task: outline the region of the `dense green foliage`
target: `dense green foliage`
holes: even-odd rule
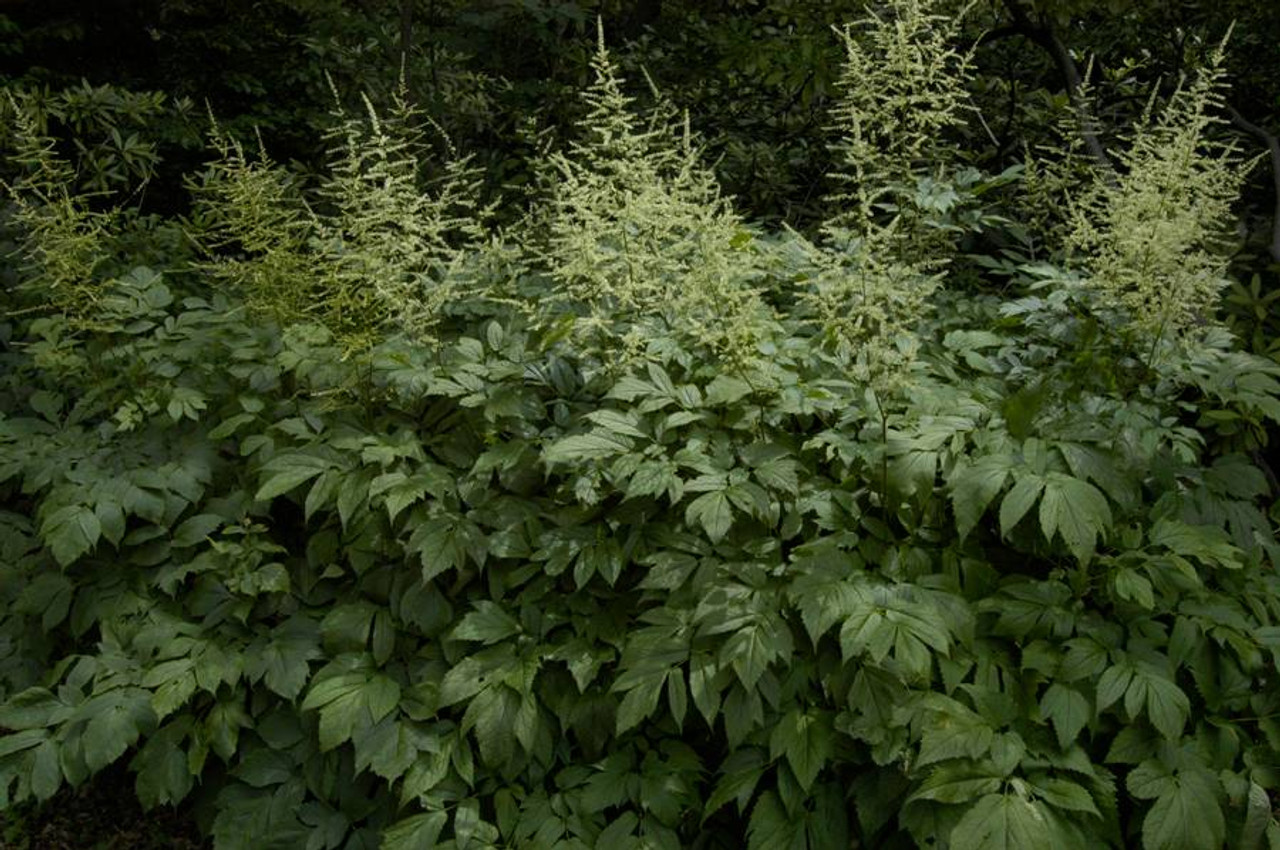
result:
[[[850,62],[831,97],[829,193],[807,232],[750,225],[723,195],[689,119],[664,98],[641,110],[601,34],[595,43],[573,140],[520,165],[530,206],[495,215],[443,122],[419,122],[408,73],[398,94],[331,117],[318,175],[276,165],[257,137],[214,122],[185,216],[146,215],[132,186],[154,174],[152,157],[57,142],[46,103],[22,85],[10,89],[3,232],[10,246],[0,322],[0,809],[41,800],[125,764],[145,807],[192,803],[218,848],[706,847],[1192,848],[1280,846],[1271,800],[1280,790],[1280,551],[1262,450],[1280,417],[1280,365],[1242,348],[1218,318],[1233,242],[1229,204],[1247,176],[1242,156],[1219,136],[1222,58],[1210,54],[1188,82],[1151,99],[1138,124],[1110,141],[1119,172],[1106,171],[1065,149],[993,174],[974,166],[964,144],[974,60],[944,2],[902,0],[839,29],[829,45]],[[158,114],[160,101],[109,100],[84,127],[110,127]]]

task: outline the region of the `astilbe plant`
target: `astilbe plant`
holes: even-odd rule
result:
[[[800,298],[810,318],[857,378],[867,383],[880,401],[898,391],[907,379],[918,347],[914,332],[938,283],[953,235],[931,216],[924,196],[948,184],[957,154],[945,137],[971,109],[966,86],[971,73],[969,57],[952,48],[962,14],[949,17],[938,13],[938,0],[906,0],[881,14],[871,12],[857,24],[837,29],[846,57],[839,81],[840,94],[833,110],[834,154],[839,169],[832,177],[840,188],[828,200],[832,211],[823,226],[820,246],[793,234],[789,258],[784,261],[787,276],[801,284]]]
[[[589,110],[580,123],[584,138],[549,158],[557,182],[537,222],[545,234],[540,258],[555,282],[551,315],[574,315],[579,340],[602,332],[608,344],[635,352],[644,345],[646,321],[665,331],[676,330],[734,360],[751,357],[762,307],[753,286],[758,275],[751,236],[720,192],[713,173],[702,165],[686,118],[681,135],[676,133],[670,107],[660,102],[644,122],[636,117],[605,43],[601,26],[592,66],[595,78],[582,96]]]
[[[303,200],[295,179],[272,161],[259,141],[257,154],[248,153],[243,143],[227,134],[213,120],[210,132],[210,145],[216,155],[205,171],[189,184],[196,201],[195,227],[192,234],[209,260],[200,267],[212,279],[238,295],[253,312],[285,323],[306,316],[320,320],[316,312],[322,308],[321,269],[307,247],[315,226],[314,216]]]
[[[251,159],[240,144],[215,129],[212,140],[219,156],[198,189],[206,222],[202,240],[211,258],[206,269],[234,287],[252,309],[282,323],[317,322],[331,331],[348,354],[366,350],[391,334],[403,332],[422,342],[432,342],[435,326],[456,285],[464,280],[467,257],[485,238],[476,175],[446,140],[447,156],[438,179],[425,186],[422,135],[416,128],[417,116],[401,89],[388,116],[381,118],[366,97],[363,115],[349,115],[339,107],[330,137],[330,174],[310,199],[293,177],[262,153]]]
[[[328,213],[320,218],[317,235],[325,260],[328,308],[334,320],[375,340],[389,328],[400,328],[422,342],[433,339],[434,327],[460,279],[460,270],[469,251],[486,238],[475,199],[479,194],[478,178],[441,132],[447,155],[442,174],[428,189],[422,185],[424,140],[415,128],[416,115],[403,88],[397,92],[390,114],[382,120],[366,97],[364,117],[350,116],[338,109],[339,123],[331,133],[331,176],[320,190],[321,205]]]
[[[1194,79],[1180,85],[1161,109],[1150,103],[1127,149],[1116,153],[1122,170],[1118,176],[1100,175],[1075,208],[1069,242],[1090,274],[1089,285],[1105,305],[1123,310],[1142,340],[1149,341],[1151,360],[1162,343],[1212,319],[1226,281],[1233,221],[1231,209],[1247,171],[1233,145],[1215,140],[1211,131],[1222,121],[1213,114],[1220,109],[1224,78],[1221,45]]]
[[[907,260],[936,262],[946,238],[931,228],[915,202],[922,180],[946,180],[957,156],[948,135],[973,113],[966,86],[972,75],[971,57],[953,48],[966,9],[951,15],[940,14],[941,0],[903,0],[882,14],[871,11],[857,24],[836,29],[845,51],[845,62],[837,84],[840,94],[831,113],[837,138],[834,147],[836,170],[831,176],[839,188],[828,200],[832,210],[826,226],[851,230]]]
[[[62,312],[77,323],[90,321],[103,288],[98,271],[106,255],[107,236],[114,212],[92,209],[89,196],[75,190],[75,171],[55,151],[55,140],[41,133],[36,117],[14,93],[7,91],[0,116],[10,122],[10,163],[18,173],[0,186],[14,205],[12,219],[22,233],[20,249],[27,263],[22,290],[35,301],[34,309]]]

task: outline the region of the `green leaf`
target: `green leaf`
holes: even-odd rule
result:
[[[138,799],[146,810],[161,805],[175,805],[184,799],[194,786],[194,778],[189,770],[187,754],[181,745],[189,724],[181,721],[169,724],[148,740],[130,765],[135,774],[135,789]]]
[[[210,534],[224,524],[224,518],[214,514],[199,514],[189,518],[181,523],[173,532],[171,542],[174,547],[185,547],[194,546],[205,541]]]
[[[120,505],[112,501],[98,501],[94,507],[94,512],[100,523],[102,537],[115,546],[119,545],[125,533],[126,525],[124,510]]]
[[[419,757],[418,737],[410,726],[399,722],[391,717],[386,717],[374,726],[356,735],[354,739],[355,755],[355,770],[360,773],[369,767],[376,775],[393,782],[406,773]]]
[[[1105,496],[1093,485],[1072,477],[1051,472],[1046,479],[1039,514],[1041,528],[1047,540],[1052,540],[1055,534],[1060,534],[1074,556],[1081,562],[1087,562],[1093,554],[1097,539],[1110,529],[1112,522],[1111,512]]]
[[[1154,727],[1168,740],[1175,741],[1180,738],[1190,711],[1190,702],[1186,695],[1178,686],[1159,671],[1146,665],[1138,667],[1125,695],[1126,710],[1134,717],[1144,704],[1149,719]]]
[[[656,460],[642,462],[636,469],[629,480],[626,493],[628,499],[646,496],[657,497],[665,493],[673,504],[680,500],[684,493],[683,482],[678,474],[678,467],[674,462]]]
[[[1221,850],[1226,839],[1225,819],[1217,798],[1217,792],[1208,776],[1197,771],[1179,772],[1160,794],[1143,821],[1142,838],[1144,850]]]
[[[735,750],[720,767],[721,776],[703,808],[703,822],[731,800],[736,802],[739,812],[744,812],[769,762],[762,750],[752,747]]]
[[[1098,675],[1107,667],[1109,659],[1106,647],[1092,638],[1082,637],[1066,641],[1067,651],[1058,669],[1058,678],[1065,682],[1072,682]]]
[[[759,483],[775,491],[794,496],[799,490],[799,475],[797,462],[791,459],[779,457],[771,459],[753,468],[752,473]]]
[[[333,463],[326,459],[300,452],[288,452],[275,456],[263,466],[264,477],[254,498],[258,501],[272,499],[290,491],[301,484],[333,467]]]
[[[949,804],[965,803],[998,792],[1003,783],[1003,777],[995,774],[988,761],[983,768],[967,762],[954,762],[942,765],[930,772],[920,787],[907,801],[928,800]]]
[[[1029,474],[1017,480],[1011,489],[1002,500],[999,516],[1001,535],[1007,537],[1034,504],[1044,487],[1044,479],[1038,476]]]
[[[1126,785],[1131,795],[1138,799],[1155,799],[1174,788],[1177,784],[1172,772],[1161,761],[1154,759],[1146,759],[1131,770],[1126,780]]]
[[[1060,747],[1066,751],[1075,741],[1088,722],[1091,716],[1090,706],[1086,697],[1074,688],[1054,682],[1040,699],[1041,714],[1053,724]]]
[[[1054,830],[1050,828],[1050,821],[1041,805],[1015,794],[987,794],[967,811],[951,832],[951,850],[1056,850]]]
[[[1065,779],[1054,777],[1041,776],[1034,779],[1025,780],[1036,796],[1055,808],[1065,811],[1082,812],[1101,818],[1102,816],[1088,790],[1080,784]]]
[[[63,776],[59,759],[59,748],[53,740],[45,740],[30,752],[30,780],[32,793],[37,801],[45,801],[53,797],[60,787]]]
[[[710,653],[700,652],[691,655],[689,666],[689,688],[695,706],[710,726],[714,726],[716,716],[719,714],[721,697],[720,688],[715,684],[720,668],[714,657]]]
[[[803,824],[789,818],[777,795],[771,791],[763,794],[754,807],[748,825],[748,841],[747,850],[805,850],[807,844]]]
[[[1255,782],[1250,782],[1246,808],[1246,815],[1240,831],[1240,839],[1236,846],[1241,850],[1262,850],[1268,826],[1272,821],[1272,804],[1266,789]]]
[[[45,688],[33,687],[20,692],[5,702],[0,704],[0,726],[15,731],[44,728],[59,724],[69,716],[73,709]]]
[[[588,413],[585,418],[604,429],[610,434],[643,439],[647,439],[648,435],[639,428],[640,420],[633,412],[608,409],[602,409]],[[592,433],[600,433],[596,431]]]
[[[627,691],[619,706],[616,721],[616,734],[620,736],[635,726],[655,712],[668,671],[660,669],[646,675]]]
[[[775,619],[761,618],[744,626],[733,634],[721,647],[720,662],[730,664],[742,685],[749,690],[754,688],[771,663],[779,657],[790,657],[793,642],[787,629]]]
[[[462,722],[462,730],[474,729],[482,761],[492,767],[501,768],[510,762],[515,755],[516,731],[523,696],[504,684],[496,684],[481,691],[468,706]]]
[[[832,752],[832,737],[830,728],[822,717],[793,708],[775,726],[770,736],[770,757],[775,760],[783,754],[802,787],[807,793]]]
[[[302,711],[320,710],[319,739],[321,751],[326,752],[351,739],[354,733],[377,723],[395,709],[400,699],[400,686],[393,680],[383,675],[357,672],[333,676],[315,683],[301,705]]]
[[[100,538],[102,530],[101,522],[93,510],[83,505],[70,505],[58,509],[45,519],[41,525],[40,534],[60,566],[66,567],[91,550]]]
[[[91,772],[97,772],[119,758],[138,738],[143,730],[154,725],[155,717],[150,705],[150,692],[135,688],[121,688],[93,698],[82,706],[78,714],[89,719],[82,738],[85,764]]]
[[[265,678],[265,684],[273,692],[292,701],[301,693],[310,676],[309,661],[321,658],[319,627],[314,621],[299,614],[273,630],[268,638],[255,641],[245,655],[245,670],[252,682]]]
[[[1227,533],[1221,528],[1207,524],[1190,525],[1175,520],[1161,519],[1147,533],[1152,546],[1165,547],[1182,556],[1197,559],[1207,564],[1222,566],[1228,568],[1239,568],[1242,564],[1242,552],[1230,543]]]
[[[922,735],[917,763],[922,766],[954,758],[979,759],[987,754],[994,740],[994,730],[981,716],[958,703],[948,700],[945,710],[929,712],[929,720]]]
[[[1113,666],[1108,668],[1102,673],[1097,686],[1096,703],[1097,711],[1101,713],[1124,695],[1134,675],[1134,666],[1128,662],[1123,661]]]
[[[631,451],[632,445],[631,440],[606,432],[594,431],[588,434],[575,435],[563,438],[544,448],[543,457],[547,463],[563,463],[570,464],[584,460],[604,459]]]
[[[448,814],[444,812],[432,812],[415,815],[398,821],[383,832],[381,850],[428,850],[437,846],[439,836],[448,822]]]
[[[714,378],[706,388],[706,403],[710,406],[731,405],[752,393],[752,387],[744,381],[735,377],[721,374]]]
[[[453,637],[461,640],[478,641],[488,645],[499,642],[521,631],[520,624],[495,602],[486,600],[475,603],[475,610],[467,614],[453,631]]]
[[[984,456],[975,463],[960,470],[951,480],[952,499],[957,528],[961,539],[965,538],[977,524],[998,493],[1002,490],[1010,473],[1011,465],[1008,456]]]
[[[690,503],[686,511],[686,522],[691,525],[696,523],[702,526],[712,542],[719,542],[727,533],[732,523],[733,515],[732,507],[728,497],[723,491],[705,493]]]
[[[1135,569],[1128,567],[1123,567],[1114,572],[1114,583],[1116,596],[1121,599],[1131,601],[1145,609],[1150,610],[1154,607],[1155,602],[1151,582]]]

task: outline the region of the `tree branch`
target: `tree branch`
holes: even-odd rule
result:
[[[1239,129],[1259,139],[1269,149],[1274,188],[1276,197],[1273,213],[1272,238],[1269,247],[1269,253],[1276,262],[1280,262],[1280,138],[1248,120],[1235,108],[1229,105],[1227,107],[1232,123]]]

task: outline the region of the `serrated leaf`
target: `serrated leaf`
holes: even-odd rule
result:
[[[719,542],[729,532],[733,519],[733,510],[728,496],[722,491],[704,493],[688,505],[685,516],[686,522],[691,525],[700,524],[713,542]]]
[[[616,734],[620,736],[636,726],[656,710],[667,674],[666,670],[657,670],[645,676],[626,692],[619,706],[616,719]]]
[[[1143,821],[1142,840],[1144,850],[1221,850],[1226,838],[1225,820],[1214,787],[1204,774],[1192,771],[1179,773],[1158,797]]]
[[[601,409],[586,414],[586,419],[611,434],[643,439],[647,439],[648,435],[639,428],[640,420],[634,413],[608,409]],[[592,434],[599,434],[599,431],[593,431]]]
[[[989,764],[985,771],[976,770],[973,765],[966,763],[953,763],[942,765],[932,771],[914,794],[908,799],[908,803],[915,800],[932,800],[940,803],[953,804],[965,803],[997,792],[1003,784],[1003,776],[990,775],[991,770]]]
[[[949,759],[960,758],[979,759],[987,754],[994,740],[994,730],[981,716],[959,704],[948,705],[946,711],[931,712],[929,721],[922,734],[917,764],[922,766]]]
[[[793,709],[780,719],[770,735],[770,757],[775,760],[785,755],[787,763],[802,787],[807,793],[832,752],[832,738],[830,729],[821,717],[798,709]]]
[[[678,474],[678,467],[671,461],[656,460],[642,462],[631,476],[625,493],[627,499],[645,496],[657,497],[665,493],[673,504],[679,501],[683,494],[683,483]]]
[[[1122,567],[1114,573],[1114,584],[1116,595],[1121,599],[1130,601],[1149,611],[1153,608],[1155,603],[1152,585],[1150,581],[1135,569],[1128,567]]]
[[[1155,799],[1176,785],[1176,781],[1171,771],[1161,762],[1155,759],[1147,759],[1130,771],[1126,779],[1126,786],[1133,797],[1142,800]]]
[[[1190,712],[1190,702],[1185,693],[1172,681],[1156,670],[1143,666],[1138,668],[1126,693],[1126,709],[1134,716],[1138,706],[1144,706],[1151,724],[1168,740],[1175,741],[1180,738]]]
[[[309,661],[321,658],[319,626],[313,621],[303,616],[297,616],[273,630],[268,638],[255,642],[245,656],[245,671],[253,682],[263,678],[269,690],[291,701],[295,700],[305,686],[310,676]]]
[[[171,542],[174,547],[187,547],[196,545],[205,541],[207,537],[222,525],[224,521],[219,515],[205,513],[192,516],[181,523],[172,533]]]
[[[543,457],[547,463],[572,463],[585,460],[597,460],[611,457],[631,451],[632,445],[630,439],[605,432],[595,431],[587,434],[574,435],[563,438],[544,448]]]
[[[1060,746],[1063,750],[1068,749],[1075,741],[1088,722],[1091,716],[1090,706],[1086,697],[1074,688],[1055,682],[1046,690],[1040,701],[1041,714],[1052,723]]]
[[[1147,532],[1151,545],[1165,547],[1185,557],[1197,559],[1205,563],[1236,569],[1242,565],[1242,552],[1230,543],[1227,533],[1221,528],[1205,524],[1193,525],[1170,519],[1161,519]]]
[[[986,456],[958,472],[951,481],[952,499],[958,533],[961,539],[965,538],[977,524],[998,493],[1002,490],[1010,474],[1011,464],[1009,458],[1002,456]]]
[[[300,452],[290,452],[275,456],[263,466],[263,479],[254,497],[257,502],[272,499],[289,491],[333,467],[333,463],[326,459]]]
[[[481,691],[468,706],[462,722],[462,730],[474,729],[482,761],[487,765],[500,768],[509,763],[515,754],[516,738],[515,729],[522,696],[505,685],[497,684]]]
[[[126,522],[123,508],[118,504],[112,501],[98,501],[94,507],[94,512],[99,521],[101,529],[101,536],[113,545],[117,547],[124,536],[126,528]]]
[[[454,630],[453,636],[459,640],[479,641],[486,645],[491,645],[520,632],[520,624],[496,603],[488,600],[475,602],[474,610],[466,615]]]
[[[56,510],[41,523],[40,534],[59,566],[66,567],[90,551],[100,538],[102,530],[101,522],[93,510],[83,505],[69,505]]]
[[[31,791],[36,800],[42,802],[51,799],[61,786],[63,776],[59,759],[59,748],[53,740],[45,740],[32,750],[30,757],[30,775]]]
[[[135,774],[135,791],[139,800],[147,810],[160,805],[175,805],[184,799],[194,786],[194,778],[188,768],[188,758],[180,743],[186,734],[186,723],[170,723],[150,738],[129,765]]]
[[[1046,539],[1051,541],[1056,533],[1060,535],[1074,556],[1082,563],[1091,559],[1098,538],[1104,536],[1112,525],[1112,515],[1105,496],[1093,485],[1069,476],[1051,473],[1046,479],[1039,514],[1041,527]]]
[[[720,691],[716,686],[715,681],[719,671],[719,667],[714,657],[710,653],[700,652],[691,655],[689,665],[689,687],[695,706],[710,726],[714,726],[715,719],[719,712],[721,698]]]
[[[18,693],[0,705],[0,727],[15,731],[44,728],[58,724],[67,718],[73,709],[45,688],[32,687]]]
[[[1272,821],[1272,807],[1269,795],[1263,787],[1255,782],[1250,782],[1246,808],[1246,815],[1240,831],[1240,838],[1236,846],[1241,850],[1262,850],[1268,826]]]
[[[731,405],[752,393],[752,388],[747,382],[735,377],[721,374],[715,377],[707,387],[706,392],[706,403],[711,406]]]
[[[1035,503],[1044,487],[1044,479],[1034,475],[1027,475],[1018,479],[1002,500],[999,515],[1001,535],[1006,538]]]
[[[771,791],[762,794],[753,808],[751,817],[748,823],[748,839],[747,850],[802,850],[806,847],[802,822],[793,821],[787,814],[776,793]]]
[[[752,474],[762,485],[776,491],[791,495],[795,495],[799,490],[799,479],[798,464],[792,458],[773,458],[753,468]]]
[[[1096,708],[1099,714],[1122,697],[1128,688],[1133,678],[1134,668],[1131,664],[1123,661],[1106,669],[1102,674],[1097,685],[1096,702]]]
[[[356,773],[362,772],[367,768],[377,775],[389,781],[394,781],[406,773],[419,757],[418,738],[409,726],[388,716],[375,725],[355,736],[354,740]]]
[[[439,837],[448,822],[448,814],[444,812],[432,812],[416,815],[400,820],[382,832],[381,850],[424,850],[438,846]]]
[[[81,714],[90,718],[82,736],[84,763],[94,773],[118,759],[139,737],[143,729],[154,724],[155,717],[150,706],[150,692],[133,688],[121,688],[93,698],[81,708]]]
[[[744,748],[733,752],[720,767],[721,776],[703,808],[702,821],[705,822],[713,814],[730,801],[736,801],[739,812],[744,812],[769,761],[763,751],[757,748]]]
[[[951,832],[951,850],[1056,850],[1054,831],[1041,805],[1015,794],[987,794],[970,808]]]
[[[326,752],[351,739],[354,733],[378,722],[394,710],[399,702],[401,692],[398,684],[387,676],[357,672],[337,675],[313,684],[301,707],[302,711],[320,710],[319,739],[321,751]]]
[[[1102,817],[1089,791],[1078,783],[1062,778],[1042,776],[1027,782],[1037,797],[1055,808],[1065,811],[1080,812]]]

